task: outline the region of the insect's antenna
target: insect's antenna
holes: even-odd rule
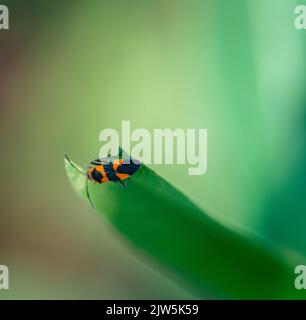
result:
[[[86,191],[87,197],[90,203],[92,208],[94,208],[93,204],[90,198],[88,186],[88,182],[89,180],[87,177],[86,182]]]
[[[73,162],[69,159],[68,155],[65,153],[64,155],[66,159],[74,169],[75,169],[79,172],[84,175],[86,175],[86,173],[82,171],[77,167],[75,166]]]

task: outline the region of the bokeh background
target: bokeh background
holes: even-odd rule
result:
[[[125,243],[104,219],[74,194],[67,180],[63,164],[63,154],[65,150],[76,161],[84,165],[97,156],[101,144],[98,140],[99,131],[108,127],[120,129],[122,120],[131,120],[132,128],[208,128],[208,172],[202,176],[187,176],[187,166],[151,166],[160,174],[186,194],[213,217],[231,228],[248,232],[291,252],[306,256],[306,148],[306,31],[294,29],[294,7],[301,2],[293,0],[116,0],[112,1],[2,0],[10,9],[10,31],[0,30],[0,137],[1,155],[0,264],[8,265],[10,272],[10,291],[0,291],[0,299],[65,298],[118,298],[189,298],[196,297],[173,281],[168,271],[151,264],[132,247]]]

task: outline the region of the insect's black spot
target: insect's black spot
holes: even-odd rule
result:
[[[113,168],[113,164],[106,164],[103,166],[106,173],[107,177],[109,180],[110,181],[115,181],[119,180]]]
[[[100,172],[95,169],[94,169],[91,174],[93,180],[95,180],[97,182],[101,183],[102,178],[102,174]]]
[[[110,164],[103,164],[103,167],[106,173],[112,172],[113,170],[113,166],[110,162]]]
[[[141,163],[134,161],[131,160],[129,164],[123,162],[119,167],[118,165],[117,171],[118,173],[122,173],[131,175],[135,173],[139,168]]]
[[[116,175],[115,171],[111,171],[113,172],[108,172],[107,175],[108,179],[110,180],[108,181],[118,181],[119,179]]]

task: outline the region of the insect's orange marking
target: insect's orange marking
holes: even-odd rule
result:
[[[99,165],[95,167],[95,170],[100,172],[101,173],[103,177],[107,175],[106,174],[103,166],[101,165]]]
[[[116,159],[115,161],[114,159],[113,167],[114,171],[117,171],[118,165],[119,167],[122,163],[122,159]]]
[[[106,177],[108,176],[106,176],[102,178],[101,182],[104,183],[109,181],[110,180]]]
[[[108,177],[107,176],[104,168],[103,165],[99,165],[95,167],[96,171],[98,171],[102,174],[102,178],[101,183],[104,183],[109,181]]]
[[[123,180],[129,178],[129,174],[120,173],[116,173],[116,176],[121,180]]]

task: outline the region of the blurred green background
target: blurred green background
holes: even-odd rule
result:
[[[291,252],[306,256],[306,147],[306,57],[306,31],[294,29],[294,7],[301,2],[292,0],[175,0],[54,1],[41,0],[2,0],[10,8],[10,31],[0,31],[0,119],[1,166],[0,263],[8,266],[10,271],[10,291],[0,291],[0,298],[189,298],[195,297],[173,281],[170,272],[149,262],[121,239],[105,221],[73,193],[63,168],[63,152],[67,152],[78,162],[85,164],[97,156],[101,144],[98,140],[99,131],[108,127],[120,129],[122,120],[131,120],[132,128],[208,128],[208,172],[202,176],[187,176],[187,167],[180,165],[150,166],[187,195],[214,218],[234,229],[246,231]]]

